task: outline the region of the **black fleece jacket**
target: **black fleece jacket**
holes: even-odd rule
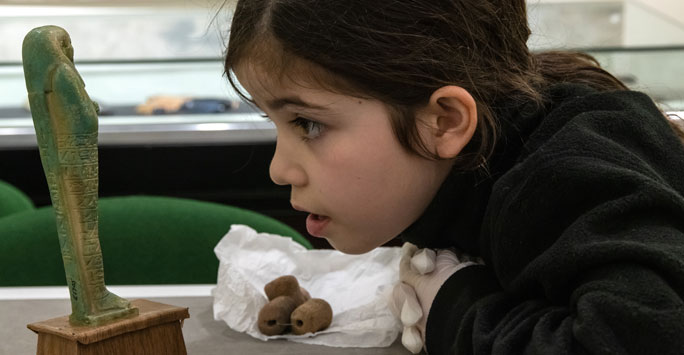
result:
[[[598,92],[581,85],[559,84],[547,91],[548,104],[542,110],[532,110],[527,106],[497,108],[503,134],[496,151],[489,163],[489,175],[454,171],[447,179],[423,216],[403,233],[402,238],[421,247],[442,248],[454,247],[484,259],[485,265],[471,266],[457,272],[442,286],[433,303],[428,319],[426,334],[427,351],[432,355],[445,354],[684,354],[684,146],[647,95],[630,91]]]

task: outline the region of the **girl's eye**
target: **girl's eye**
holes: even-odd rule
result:
[[[295,126],[301,129],[304,133],[302,139],[306,141],[317,138],[321,134],[324,127],[321,123],[314,121],[301,117],[297,117],[290,122]]]

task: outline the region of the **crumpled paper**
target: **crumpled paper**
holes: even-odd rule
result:
[[[220,241],[214,250],[220,262],[219,267],[217,285],[213,290],[215,320],[222,320],[232,329],[263,340],[284,338],[294,342],[341,347],[384,347],[392,344],[401,330],[401,323],[391,312],[388,299],[399,278],[398,267],[401,254],[400,248],[381,247],[362,255],[349,255],[333,250],[308,250],[291,239],[272,234],[260,233],[244,225],[233,225],[230,230]],[[258,331],[257,318],[260,310],[268,301],[263,289],[265,284],[282,275],[294,275],[302,286],[315,298],[322,298],[330,304],[333,310],[333,319],[329,328],[314,334],[267,336]]]

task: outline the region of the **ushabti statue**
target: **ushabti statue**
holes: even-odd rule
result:
[[[97,325],[112,319],[137,314],[137,310],[126,300],[108,291],[104,282],[103,262],[98,233],[98,152],[97,148],[98,126],[98,105],[91,100],[85,90],[85,85],[73,63],[73,49],[69,35],[64,29],[54,26],[46,26],[32,30],[25,38],[23,44],[23,65],[33,119],[42,162],[56,216],[58,234],[72,306],[71,323]]]

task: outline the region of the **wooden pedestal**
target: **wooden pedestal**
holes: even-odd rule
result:
[[[156,355],[160,354],[177,355],[187,355],[181,328],[183,320],[189,317],[188,309],[154,302],[147,300],[132,300],[131,304],[139,309],[139,315],[134,317],[121,319],[97,327],[73,326],[68,322],[70,317],[66,316],[30,324],[27,327],[38,334],[37,355]]]

